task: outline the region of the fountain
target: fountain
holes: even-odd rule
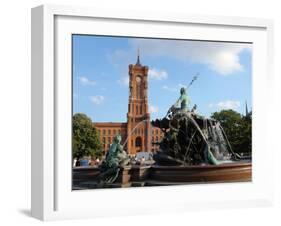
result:
[[[251,180],[251,172],[252,166],[250,161],[242,161],[237,153],[234,153],[223,129],[217,120],[204,117],[195,113],[196,104],[190,112],[187,106],[188,99],[185,88],[182,88],[180,98],[169,110],[167,114],[163,119],[159,119],[152,121],[152,125],[161,129],[164,133],[164,138],[160,144],[160,150],[154,155],[155,165],[151,167],[150,179],[156,181],[154,185],[160,182],[168,184],[176,182],[186,183],[187,182],[222,182],[245,181]]]
[[[242,160],[240,156],[232,150],[231,146],[225,133],[219,122],[213,119],[204,117],[196,113],[196,105],[189,111],[188,106],[189,100],[185,88],[182,88],[180,97],[176,103],[172,105],[164,118],[155,120],[151,122],[152,125],[161,129],[164,134],[162,141],[158,143],[160,150],[153,154],[154,164],[147,166],[134,165],[127,154],[123,149],[123,145],[126,145],[128,139],[134,132],[140,124],[147,121],[147,119],[141,121],[131,130],[122,146],[121,143],[121,136],[117,135],[107,154],[107,155],[100,168],[98,176],[93,178],[94,184],[93,188],[120,187],[143,186],[173,185],[194,183],[219,182],[240,182],[251,181],[252,175],[252,167],[251,160]]]

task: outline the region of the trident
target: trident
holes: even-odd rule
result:
[[[199,75],[199,73],[197,73],[193,78],[192,80],[187,87],[187,89],[192,85],[195,80],[197,80],[197,79]]]

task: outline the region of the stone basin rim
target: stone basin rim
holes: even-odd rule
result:
[[[210,169],[227,168],[245,167],[251,167],[252,165],[252,163],[248,163],[243,162],[245,163],[228,163],[217,165],[199,165],[181,166],[168,166],[152,165],[151,168],[158,169]]]

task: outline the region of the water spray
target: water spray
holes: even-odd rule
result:
[[[135,126],[130,132],[127,136],[126,140],[124,141],[123,145],[124,147],[127,143],[129,138],[140,124],[144,122],[148,121],[148,119],[145,119],[141,121],[136,124]]]

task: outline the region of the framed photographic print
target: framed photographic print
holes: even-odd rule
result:
[[[269,205],[272,201],[272,180],[269,176],[272,172],[272,152],[267,141],[268,128],[266,122],[271,103],[269,98],[273,82],[272,71],[272,21],[260,19],[181,15],[128,12],[45,5],[32,9],[32,216],[44,220],[168,212],[200,209]]]

